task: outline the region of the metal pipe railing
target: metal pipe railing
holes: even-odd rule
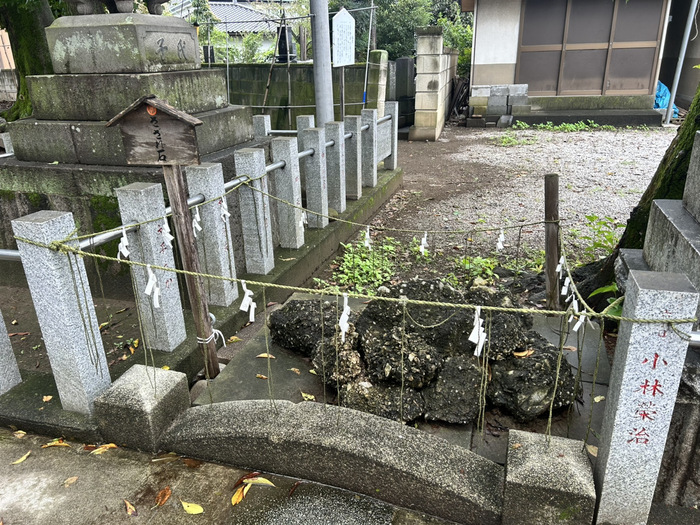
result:
[[[378,119],[377,120],[377,125],[378,125],[384,122],[391,120],[392,116],[390,113],[389,115],[385,115],[385,116]]]
[[[279,161],[274,163],[266,166],[266,173],[270,173],[276,169],[281,169],[285,168],[286,164],[285,160],[281,160]]]
[[[299,152],[298,157],[300,159],[305,157],[314,155],[315,154],[315,150],[312,148]]]
[[[270,130],[267,135],[294,135],[298,134],[298,130]]]

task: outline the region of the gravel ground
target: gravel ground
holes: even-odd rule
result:
[[[430,233],[427,240],[434,249],[460,249],[462,244],[469,245],[473,254],[488,255],[493,253],[498,232],[473,235],[475,229],[506,227],[542,221],[544,216],[543,176],[548,173],[560,173],[560,209],[567,249],[580,259],[586,242],[580,237],[591,234],[586,215],[609,217],[622,226],[646,188],[677,129],[632,130],[573,132],[569,133],[534,130],[480,130],[448,126],[437,142],[399,142],[399,164],[405,171],[404,186],[375,218],[373,224],[393,228],[439,231],[465,230],[470,233],[445,237]],[[543,247],[543,227],[539,225],[522,229],[522,244],[531,256]],[[505,229],[507,250],[514,252],[519,229]],[[409,237],[421,234],[404,234]]]

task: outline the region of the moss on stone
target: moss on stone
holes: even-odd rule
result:
[[[29,203],[32,208],[36,210],[40,209],[44,209],[48,208],[48,199],[46,195],[34,192],[25,193],[25,197]]]

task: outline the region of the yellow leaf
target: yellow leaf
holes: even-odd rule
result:
[[[287,370],[294,372],[294,373],[298,375],[302,374],[298,368],[291,368]]]
[[[25,437],[26,436],[26,432],[21,430],[18,430],[13,433],[13,436],[19,439],[21,439]]]
[[[595,457],[597,457],[598,449],[598,447],[592,445],[588,445],[587,443],[586,448],[591,455]]]
[[[268,378],[267,376],[260,374],[256,374],[256,378],[263,379],[263,380],[267,380]]]
[[[200,505],[193,503],[189,503],[184,501],[180,499],[180,501],[186,513],[191,514],[200,514],[204,512],[204,510]]]
[[[103,322],[105,323],[101,323],[98,327],[98,330],[102,331],[105,328],[111,324],[108,322]]]
[[[243,497],[247,496],[247,494],[250,489],[252,485],[250,484],[246,484],[245,486],[244,484]]]
[[[257,354],[256,358],[263,358],[276,359],[274,355],[267,353],[262,353],[258,355]]]
[[[123,500],[125,504],[126,511],[129,516],[138,516],[138,513],[135,507],[135,506],[125,499],[123,499]]]
[[[21,463],[25,461],[30,455],[31,454],[31,450],[27,452],[27,453],[17,460],[11,463],[12,465],[16,465]]]
[[[133,346],[129,346],[129,350],[131,355],[133,355],[135,351],[135,348]]]
[[[244,490],[251,485],[241,485],[234,493],[231,499],[231,503],[233,507],[234,506],[241,502],[245,496],[244,495]]]
[[[17,325],[18,323],[19,322],[15,319],[11,321],[12,326],[13,325]]]
[[[296,258],[281,258],[281,261],[287,262],[289,261],[296,260]]]
[[[599,395],[601,396],[598,396],[594,397],[594,402],[597,403],[601,402],[601,401],[605,400],[605,396]]]
[[[63,487],[68,487],[74,483],[78,480],[78,476],[68,477],[63,483]]]
[[[309,369],[309,373],[315,375],[317,375],[317,372],[315,370],[311,369],[310,371]]]
[[[315,401],[315,397],[314,395],[302,392],[301,393],[302,397],[304,401]]]
[[[45,396],[42,397],[43,402],[47,402],[51,401],[51,400],[53,396],[47,395]]]
[[[170,367],[167,365],[165,365],[161,367],[163,370],[170,370]]]
[[[104,453],[108,450],[110,449],[117,448],[116,444],[110,443],[108,444],[104,444],[98,447],[94,450],[90,452],[90,454],[99,455],[103,454]]]
[[[511,448],[514,450],[516,450],[522,447],[522,444],[518,443],[514,443]]]
[[[529,349],[519,352],[513,352],[513,355],[517,358],[524,358],[528,357],[534,353],[534,349]]]
[[[138,348],[139,344],[139,339],[135,339],[133,342],[133,346],[134,348]]]
[[[238,337],[236,336],[232,336],[227,339],[228,344],[229,343],[232,343],[241,341],[242,340]]]
[[[262,485],[275,487],[275,486],[272,482],[267,479],[263,477],[254,477],[247,479],[243,480],[244,485],[245,484],[252,485]]]
[[[41,448],[58,447],[70,447],[70,444],[66,443],[62,438],[58,438],[53,440],[52,441],[41,446]]]
[[[167,502],[170,497],[172,493],[170,486],[166,486],[165,488],[159,491],[157,495],[155,500],[155,504],[153,508],[161,507]]]

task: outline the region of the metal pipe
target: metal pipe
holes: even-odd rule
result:
[[[268,135],[294,135],[298,134],[298,130],[270,130]]]
[[[0,249],[0,260],[9,261],[21,261],[20,255],[18,250]]]
[[[367,131],[369,129],[369,125],[367,124],[363,125],[360,129],[362,131]]]
[[[387,115],[386,115],[378,119],[377,120],[377,125],[378,125],[384,122],[391,120],[392,116],[391,114]]]
[[[317,126],[322,127],[326,123],[334,120],[333,97],[333,85],[331,69],[331,54],[330,35],[328,15],[328,0],[310,0],[310,12],[315,15],[311,22],[312,34],[313,64],[313,73],[316,108],[316,120]]]
[[[247,175],[243,175],[232,180],[227,183],[224,184],[224,191],[228,191],[245,182],[251,179]]]
[[[286,164],[285,160],[281,160],[279,161],[274,163],[267,166],[266,167],[266,173],[269,173],[277,169],[281,169],[285,168]]]
[[[325,146],[326,148],[335,146],[335,142],[334,140],[330,140],[325,143]]]
[[[305,157],[314,155],[315,151],[313,148],[309,148],[311,149],[308,149],[298,153],[298,158],[300,159]]]
[[[349,132],[344,134],[344,139],[347,140],[352,138],[353,137],[353,133],[351,132]]]
[[[673,114],[673,105],[675,100],[685,58],[686,50],[695,17],[696,9],[697,11],[698,0],[692,0],[684,33],[681,47],[672,86],[669,103],[664,121],[665,124],[669,124]]]

